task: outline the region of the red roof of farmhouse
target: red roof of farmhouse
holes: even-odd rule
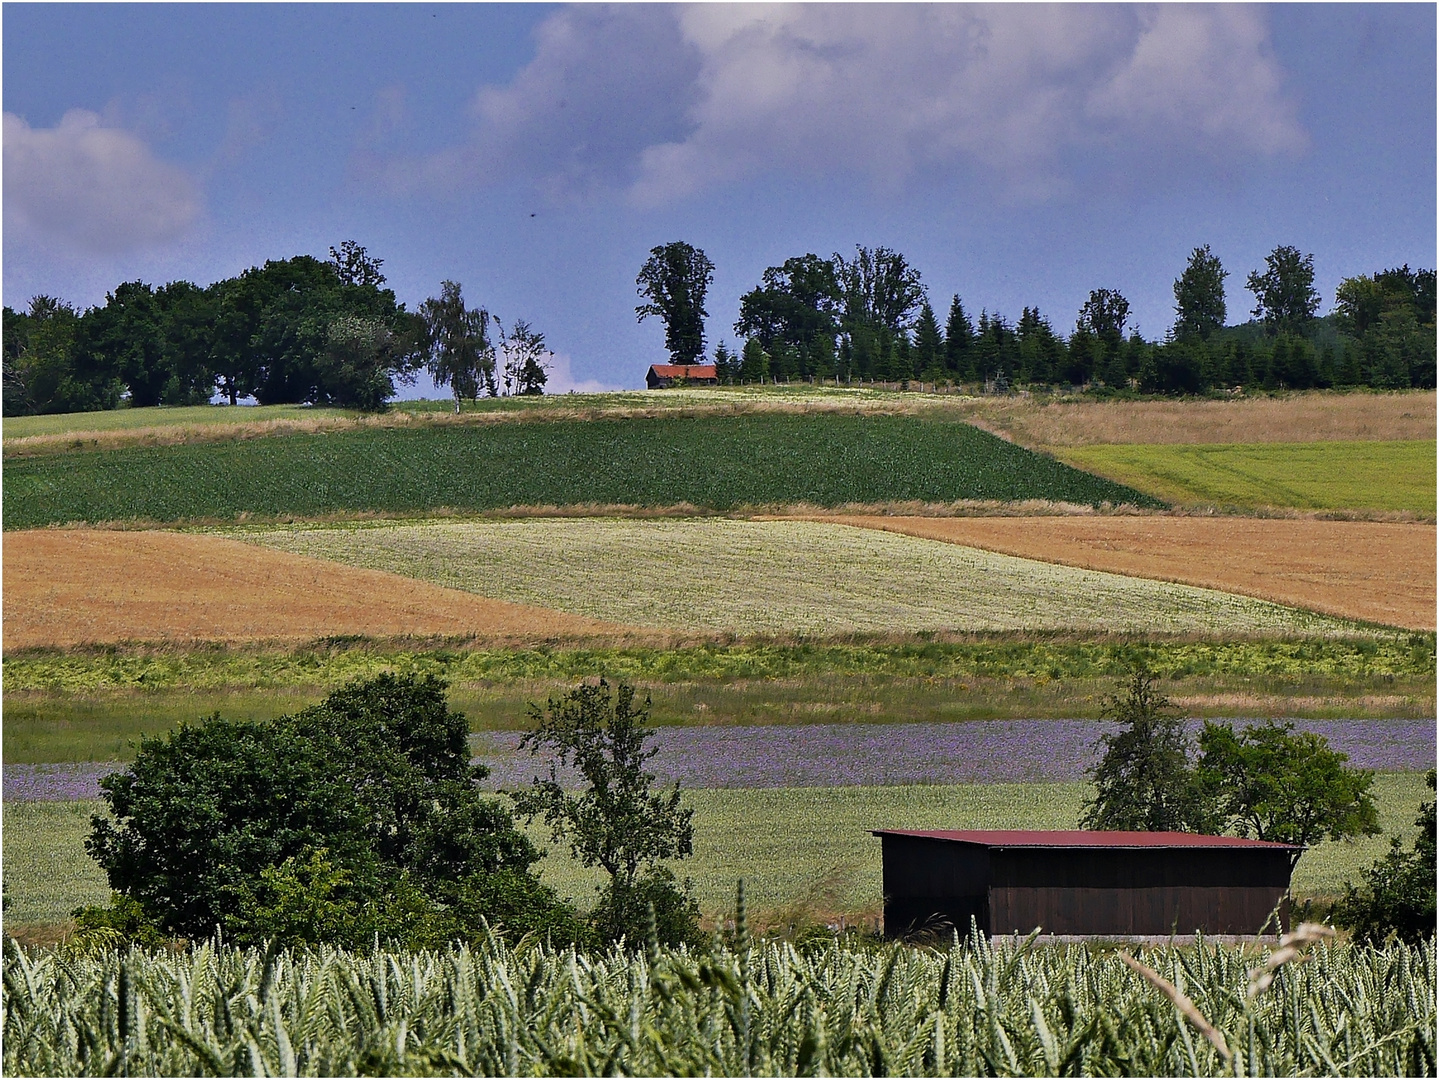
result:
[[[1291,845],[1226,836],[1201,835],[1178,832],[1066,831],[985,830],[925,831],[886,829],[873,831],[872,835],[907,836],[1007,848],[1079,848],[1102,847],[1153,848],[1293,848]]]
[[[657,377],[674,378],[717,378],[716,365],[677,365],[655,364],[650,369]]]

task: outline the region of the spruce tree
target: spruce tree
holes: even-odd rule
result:
[[[913,367],[916,374],[923,378],[926,374],[944,366],[944,342],[931,305],[926,299],[923,304],[916,324],[912,350]]]
[[[951,372],[963,377],[970,377],[974,375],[972,358],[969,354],[974,335],[974,330],[957,294],[953,296],[945,331],[944,349],[946,366]]]

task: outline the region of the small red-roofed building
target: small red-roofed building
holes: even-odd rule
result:
[[[650,365],[646,378],[648,389],[666,388],[677,385],[698,386],[711,386],[718,385],[717,367],[713,364],[679,365],[665,364]]]
[[[1077,831],[944,831],[874,830],[882,844],[886,933],[893,937],[948,926],[968,934],[972,922],[986,935],[1026,934],[1038,927],[1046,935],[1107,938],[1250,935],[1277,931],[1270,916],[1286,917],[1291,871],[1302,849],[1291,845],[1229,837],[1176,833]]]

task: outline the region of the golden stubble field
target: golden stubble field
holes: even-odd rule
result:
[[[7,532],[4,536],[3,644],[5,649],[143,640],[200,641],[305,640],[334,635],[401,636],[464,636],[499,644],[521,644],[562,639],[631,637],[629,628],[586,617],[492,599],[380,571],[350,567],[213,536],[174,533],[75,529]]]
[[[1433,630],[1436,625],[1436,527],[1424,524],[1224,517],[1118,516],[955,518],[812,515],[805,520],[826,521],[945,541],[1045,562],[1187,584],[1246,595],[1329,614],[1412,629]]]
[[[1048,401],[1018,398],[978,399],[968,406],[969,422],[1026,446],[1039,448],[1113,444],[1239,444],[1308,442],[1433,440],[1436,436],[1436,392],[1338,393],[1323,391],[1229,400]]]

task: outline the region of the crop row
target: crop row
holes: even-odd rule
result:
[[[1320,946],[1304,963],[1284,965],[1268,988],[1256,994],[1252,970],[1264,957],[1220,945],[1150,950],[1142,959],[1185,994],[1216,1031],[1202,1038],[1159,990],[1113,952],[975,940],[939,952],[899,946],[800,951],[787,944],[748,945],[743,939],[700,955],[654,950],[586,956],[529,942],[512,951],[497,939],[440,953],[246,952],[206,945],[178,955],[112,954],[87,958],[6,948],[3,1063],[9,1075],[580,1075],[1369,1075],[1433,1074],[1435,1063],[1435,946],[1370,949]]]
[[[243,514],[302,517],[349,512],[419,513],[440,507],[476,511],[531,505],[691,505],[715,510],[800,503],[827,507],[884,501],[1039,500],[1160,506],[1158,501],[962,424],[898,416],[760,413],[735,416],[380,428],[165,447],[139,447],[14,461],[7,465],[5,529],[78,521],[232,519]]]

